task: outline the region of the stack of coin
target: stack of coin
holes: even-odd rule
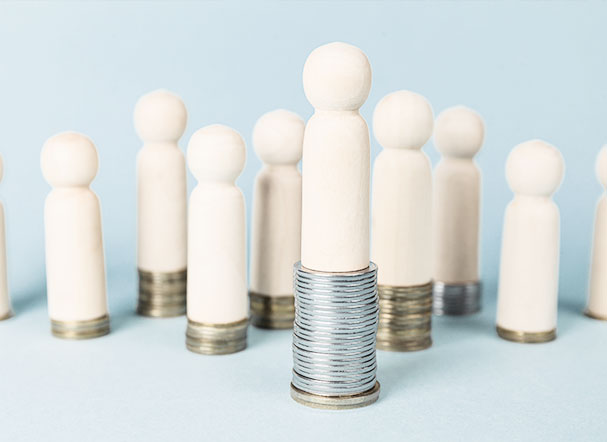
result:
[[[377,348],[381,350],[396,351],[415,351],[431,347],[432,282],[418,286],[398,287],[382,285],[378,285],[380,310],[379,319],[379,327],[377,337]]]
[[[551,341],[556,339],[556,328],[547,331],[537,332],[511,331],[511,330],[505,329],[497,325],[496,330],[498,335],[503,339],[515,342],[524,343],[542,343]]]
[[[472,314],[481,310],[481,281],[457,283],[446,283],[439,281],[434,281],[433,292],[433,314],[438,316],[447,315],[455,316]]]
[[[292,328],[295,314],[294,297],[290,295],[286,296],[274,296],[262,295],[249,290],[250,312],[251,323],[256,327],[268,329],[288,329]]]
[[[110,322],[109,315],[106,314],[101,317],[89,320],[73,321],[60,321],[51,319],[51,331],[54,336],[65,339],[88,339],[103,336],[110,332]]]
[[[188,350],[197,353],[209,355],[219,355],[235,353],[246,348],[247,344],[247,339],[248,319],[226,324],[206,324],[198,323],[188,319],[186,334],[186,346]]]
[[[376,334],[378,321],[377,266],[371,262],[367,269],[351,272],[332,273],[308,270],[297,263],[295,267],[295,316],[293,336],[293,365],[291,395],[294,400],[308,406],[317,408],[342,409],[361,407],[375,402],[379,395],[379,385],[377,381]]]
[[[185,314],[186,310],[186,294],[187,274],[187,270],[176,272],[150,272],[139,270],[139,295],[137,311],[140,315],[155,317],[171,317]]]

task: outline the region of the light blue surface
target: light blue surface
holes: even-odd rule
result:
[[[602,2],[272,3],[43,3],[0,3],[0,151],[5,161],[5,177],[0,187],[7,214],[10,285],[17,317],[0,324],[0,440],[13,440],[364,440],[605,440],[607,432],[605,413],[607,324],[583,318],[595,202],[602,191],[594,176],[594,159],[606,140],[607,3]],[[486,143],[477,160],[484,173],[482,271],[486,290],[484,313],[470,318],[436,319],[432,349],[412,354],[379,353],[380,402],[366,409],[344,412],[319,412],[297,405],[288,396],[291,361],[289,332],[251,331],[249,350],[226,357],[203,357],[184,350],[184,319],[151,320],[135,317],[135,155],[140,146],[132,125],[132,110],[139,95],[162,86],[182,96],[189,110],[189,121],[182,148],[196,128],[219,121],[238,129],[249,144],[247,167],[238,181],[251,207],[252,182],[260,164],[249,145],[255,120],[263,113],[283,106],[308,118],[312,111],[303,94],[300,77],[305,58],[313,48],[336,39],[354,44],[366,51],[374,71],[373,89],[361,112],[369,121],[375,104],[384,94],[404,87],[428,97],[436,113],[451,105],[466,104],[482,114],[487,124]],[[39,153],[45,138],[68,128],[86,133],[97,143],[101,170],[93,186],[102,203],[113,333],[105,338],[84,342],[67,342],[50,337],[44,290],[43,204],[48,188],[39,170]],[[567,165],[565,181],[555,198],[561,208],[562,224],[559,337],[554,343],[527,347],[502,341],[494,335],[495,292],[503,211],[511,196],[502,171],[510,148],[530,138],[543,138],[561,149]],[[438,159],[431,142],[426,150],[434,162]],[[380,148],[372,137],[373,156]]]

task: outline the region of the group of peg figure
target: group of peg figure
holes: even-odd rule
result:
[[[373,114],[373,134],[383,149],[375,159],[370,202],[369,131],[358,110],[368,95],[362,88],[346,90],[353,82],[341,84],[346,93],[340,97],[317,78],[328,69],[340,69],[330,57],[309,59],[304,70],[304,89],[316,111],[307,124],[293,112],[278,110],[267,113],[257,120],[252,137],[254,149],[263,165],[254,182],[250,250],[250,274],[247,280],[245,201],[235,182],[245,166],[246,148],[241,134],[219,123],[201,128],[192,135],[187,146],[187,166],[198,182],[187,200],[186,160],[177,143],[186,129],[187,110],[179,96],[161,89],[142,96],[135,106],[134,125],[143,145],[137,157],[138,268],[139,290],[137,313],[153,317],[187,315],[186,345],[189,350],[209,354],[231,353],[245,348],[248,322],[263,328],[284,329],[292,327],[295,314],[293,295],[293,264],[315,271],[338,272],[360,270],[375,262],[380,306],[377,348],[398,351],[420,350],[431,346],[431,315],[467,315],[481,309],[479,249],[481,173],[474,158],[483,145],[486,129],[479,113],[460,105],[442,111],[435,120],[431,104],[422,95],[402,89],[380,99]],[[45,238],[48,309],[54,336],[81,339],[104,335],[110,331],[99,198],[89,187],[98,170],[98,155],[94,143],[85,135],[65,131],[46,140],[41,153],[42,174],[52,188],[45,202]],[[556,337],[560,241],[558,208],[551,198],[563,179],[564,161],[558,149],[544,141],[534,140],[521,143],[510,152],[505,167],[507,181],[514,195],[505,212],[501,249],[496,327],[499,337],[520,342],[546,342]],[[607,197],[604,192],[597,205],[588,300],[586,315],[607,320]],[[0,319],[10,318],[12,312],[7,285],[4,213],[0,205]],[[603,187],[607,186],[607,145],[598,154],[596,173]],[[431,137],[442,157],[434,169],[423,149]],[[350,45],[336,44],[331,50],[349,57]],[[336,197],[327,181],[348,190]],[[357,222],[371,207],[371,223]],[[303,151],[303,183],[298,167]]]

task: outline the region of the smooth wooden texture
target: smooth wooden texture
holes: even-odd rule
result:
[[[45,227],[47,292],[49,315],[54,321],[84,321],[100,318],[108,313],[102,228],[99,200],[89,187],[98,170],[98,158],[96,149],[92,141],[86,136],[73,132],[64,132],[49,138],[44,145],[41,155],[41,165],[44,177],[53,188],[46,199],[44,215]]]
[[[138,261],[138,268],[148,272],[175,272],[185,270],[187,263],[187,199],[185,158],[177,143],[185,129],[187,121],[187,111],[181,99],[170,92],[163,90],[157,90],[142,96],[135,106],[134,121],[138,135],[143,141],[143,147],[137,155]]]
[[[595,218],[592,255],[590,274],[590,279],[589,294],[587,308],[587,312],[591,315],[607,320],[607,195],[604,191],[597,205]],[[600,150],[597,160],[596,169],[597,177],[604,189],[607,188],[607,145]]]
[[[479,242],[481,175],[480,171],[474,160],[474,156],[482,147],[484,136],[484,124],[482,118],[474,111],[462,106],[456,106],[443,111],[436,119],[434,134],[434,143],[442,156],[434,172],[433,237],[433,276],[435,280],[447,283],[457,283],[474,282],[479,280]]]
[[[399,287],[427,284],[432,278],[431,242],[432,184],[432,173],[430,161],[421,149],[432,134],[434,120],[431,106],[423,96],[408,91],[399,91],[386,95],[375,108],[373,123],[375,137],[384,148],[375,160],[373,177],[372,244],[372,261],[378,265],[378,284]]]
[[[561,183],[564,171],[564,164],[560,152],[554,147],[540,140],[533,140],[519,145],[513,149],[508,158],[506,166],[506,177],[515,196],[505,211],[498,293],[497,325],[505,330],[533,333],[550,331],[556,328],[557,316],[560,229],[559,210],[551,197]]]
[[[245,204],[243,194],[235,184],[236,179],[243,169],[246,155],[244,141],[237,132],[226,126],[215,124],[201,129],[193,134],[188,145],[188,166],[199,183],[190,195],[188,236],[187,318],[192,321],[204,324],[223,324],[241,321],[247,317],[247,306]]]
[[[371,68],[366,56],[359,48],[343,43],[331,43],[315,49],[306,60],[303,73],[304,90],[308,101],[315,107],[315,112],[306,125],[303,146],[302,225],[301,263],[305,267],[316,271],[341,272],[361,270],[369,266],[370,231],[369,224],[370,152],[368,127],[358,110],[366,100],[371,86]]]
[[[253,133],[253,142],[256,153],[264,163],[255,180],[253,198],[250,269],[250,291],[269,296],[284,296],[293,294],[293,264],[300,260],[301,248],[301,206],[302,178],[297,166],[302,154],[303,134],[305,125],[300,116],[285,110],[277,110],[263,115],[256,124]]]

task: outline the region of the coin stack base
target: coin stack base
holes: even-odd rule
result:
[[[313,408],[335,410],[341,410],[359,408],[372,404],[378,400],[380,391],[380,383],[376,382],[375,386],[370,390],[359,394],[338,396],[329,396],[307,393],[297,388],[291,384],[291,397],[297,402],[303,405]]]
[[[455,316],[473,314],[479,312],[481,308],[481,285],[480,281],[461,283],[447,283],[435,280],[433,288],[433,314],[438,316],[447,315],[453,315]]]
[[[542,343],[551,341],[556,338],[556,329],[551,330],[543,332],[533,332],[515,331],[506,329],[496,325],[497,334],[502,338],[509,341],[520,343]]]
[[[251,324],[259,328],[270,329],[292,329],[295,314],[294,299],[293,295],[283,296],[272,296],[264,295],[253,292],[249,292]]]
[[[186,294],[187,274],[186,270],[175,272],[150,272],[139,269],[139,296],[138,300],[137,313],[143,316],[152,317],[173,317],[185,314],[186,310]]]
[[[380,311],[379,316],[379,327],[377,335],[377,349],[391,351],[416,351],[426,349],[432,345],[431,332],[432,300],[432,281],[426,284],[415,286],[399,287],[382,285],[378,285]]]
[[[51,319],[51,331],[53,335],[59,338],[77,340],[94,338],[106,335],[110,332],[110,323],[108,314],[92,320],[76,321],[60,321]]]
[[[7,313],[2,316],[0,316],[0,321],[6,320],[12,318],[14,315],[12,311],[8,311]]]
[[[607,316],[596,314],[587,309],[584,312],[585,315],[590,318],[597,320],[607,321]]]
[[[205,324],[192,321],[188,319],[186,334],[186,346],[188,350],[196,353],[208,355],[221,355],[234,353],[245,349],[247,345],[247,337],[248,319],[244,319],[236,322],[223,324]]]

